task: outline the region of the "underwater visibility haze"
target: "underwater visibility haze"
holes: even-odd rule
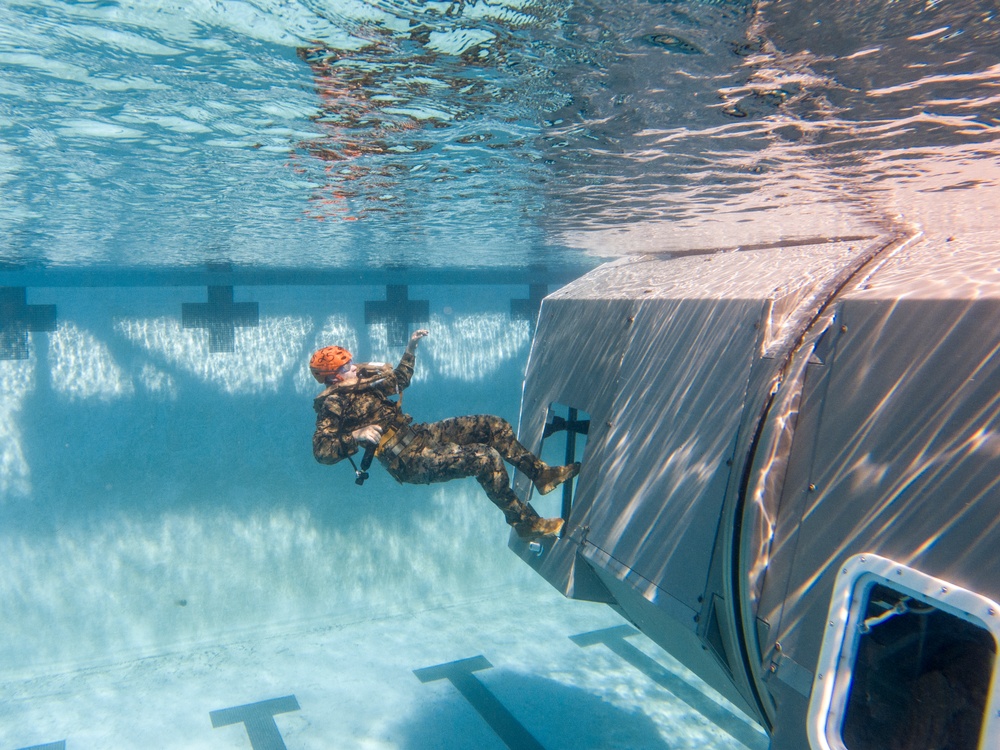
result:
[[[376,465],[362,488],[348,465],[320,466],[310,454],[317,386],[306,365],[314,348],[340,343],[362,360],[397,362],[410,330],[427,327],[404,410],[425,422],[461,414],[496,413],[515,424],[541,298],[608,260],[683,256],[740,274],[737,249],[774,249],[778,266],[803,248],[829,267],[870,241],[929,237],[991,269],[1000,196],[1000,5],[984,0],[0,0],[0,747],[21,748],[464,748],[764,748],[764,730],[604,605],[565,600],[506,548],[508,528],[474,481],[400,487]],[[542,515],[558,515],[559,499],[533,499]]]

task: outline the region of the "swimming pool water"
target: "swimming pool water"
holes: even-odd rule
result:
[[[0,745],[7,747],[412,747],[760,748],[762,737],[688,672],[602,606],[564,601],[506,550],[507,528],[473,481],[427,487],[397,486],[379,469],[359,488],[348,465],[319,466],[310,454],[315,389],[305,364],[314,347],[340,342],[365,359],[396,360],[405,333],[417,324],[431,327],[405,407],[420,421],[487,411],[514,420],[539,297],[609,258],[811,238],[922,231],[943,237],[993,228],[998,200],[998,9],[990,0],[841,3],[690,0],[686,2],[433,2],[302,0],[295,2],[76,2],[11,0],[0,5],[0,483],[0,612]],[[406,301],[426,302],[426,318],[365,313],[403,290]],[[538,510],[555,514],[558,500],[544,498]]]

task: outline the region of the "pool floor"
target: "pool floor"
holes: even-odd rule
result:
[[[1,683],[0,748],[192,748],[273,750],[303,748],[424,749],[474,748],[648,750],[687,748],[766,748],[768,742],[756,726],[606,606],[565,600],[541,581],[487,591],[481,599],[395,616],[330,626],[319,623],[239,641],[198,646],[149,658]]]

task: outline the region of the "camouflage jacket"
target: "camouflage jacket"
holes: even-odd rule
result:
[[[358,365],[359,382],[348,385],[332,384],[314,399],[314,409],[317,413],[316,428],[313,438],[314,457],[321,463],[333,464],[358,452],[358,443],[351,434],[356,429],[374,424],[385,430],[389,427],[409,423],[412,418],[402,413],[400,403],[390,397],[402,392],[410,383],[414,367],[414,355],[405,353],[396,369],[392,369],[389,365],[374,363]]]

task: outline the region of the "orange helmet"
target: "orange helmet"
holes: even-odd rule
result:
[[[320,383],[324,383],[327,377],[335,372],[352,360],[352,354],[347,350],[338,346],[327,346],[316,351],[312,356],[310,362],[310,369],[315,379]]]

